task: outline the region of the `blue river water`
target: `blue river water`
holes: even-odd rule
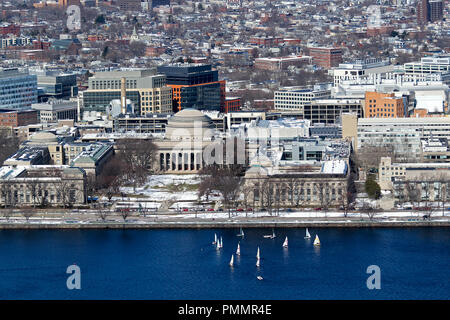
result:
[[[238,229],[181,229],[129,230],[0,230],[0,299],[208,299],[268,299],[272,300],[323,299],[450,299],[450,228],[429,228],[310,228],[312,239],[304,240],[305,229],[275,229],[276,239],[267,239],[262,236],[271,233],[272,229],[244,229],[245,235],[243,239],[237,237]],[[69,290],[66,285],[68,266],[73,264],[80,267],[81,289]],[[371,275],[366,272],[369,265],[377,265],[380,269],[380,289],[369,290],[365,282]],[[223,248],[218,250],[211,244],[215,233],[223,238]],[[231,255],[235,253],[239,240],[242,254],[234,260],[234,268],[229,266]],[[261,251],[261,265],[258,269],[255,265],[258,245]],[[316,234],[320,236],[321,247],[313,247],[313,240]],[[287,235],[289,242],[288,250],[283,248],[282,244]],[[256,279],[259,274],[264,280]]]

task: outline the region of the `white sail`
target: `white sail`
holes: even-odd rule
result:
[[[320,241],[318,236],[317,233],[313,244],[317,246],[320,246]]]
[[[216,244],[217,242],[217,235],[215,232],[214,240],[213,244]]]
[[[287,235],[283,244],[283,247],[288,247],[288,238]]]
[[[256,258],[259,260],[260,258],[260,249],[258,246]]]
[[[274,232],[274,230],[272,230],[272,238],[275,238],[276,236]]]
[[[216,243],[216,250],[219,250],[220,248],[220,243],[218,240]]]
[[[236,255],[240,255],[240,244],[238,243],[236,254]]]
[[[232,255],[229,265],[232,266],[233,266],[234,262],[234,255]]]
[[[311,238],[310,234],[307,227],[306,229],[306,233],[305,240],[307,238]]]
[[[257,259],[256,264],[257,267],[261,266],[260,265],[260,259]]]
[[[223,240],[221,236],[220,241],[220,248],[224,247],[223,246]]]

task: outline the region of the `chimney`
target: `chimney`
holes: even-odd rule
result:
[[[126,78],[124,77],[122,78],[121,79],[121,112],[122,114],[126,114]]]

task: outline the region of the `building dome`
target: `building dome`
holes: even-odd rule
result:
[[[210,117],[206,116],[201,111],[194,109],[188,108],[178,112],[169,119],[166,128],[166,133],[165,135],[166,139],[175,140],[211,140],[214,135],[214,131],[215,127]]]
[[[58,142],[57,136],[55,134],[48,132],[42,131],[44,132],[39,132],[30,137],[30,141],[34,143],[47,143]]]

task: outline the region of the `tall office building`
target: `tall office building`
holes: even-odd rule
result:
[[[63,73],[58,71],[40,70],[34,70],[29,72],[37,76],[38,88],[38,102],[46,102],[49,98],[62,99],[68,99],[72,97],[76,97],[78,95],[78,91],[76,74]]]
[[[167,80],[167,85],[173,88],[173,111],[176,112],[188,108],[192,108],[200,110],[208,110],[225,111],[225,80],[218,81],[218,70],[212,70],[211,65],[193,64],[172,64],[172,65],[157,66],[158,73],[166,74]]]
[[[142,7],[141,6],[141,0],[118,0],[117,3],[118,4],[120,9],[126,11],[141,11]]]
[[[2,109],[15,110],[19,110],[30,109],[32,104],[37,102],[37,77],[26,72],[19,71],[17,68],[11,68],[9,69],[0,69],[0,106]]]
[[[134,104],[135,112],[142,115],[149,113],[166,113],[172,111],[172,89],[166,85],[166,77],[161,74],[156,74],[154,69],[142,70],[120,71],[102,72],[96,73],[93,77],[89,78],[89,89],[83,92],[83,105],[84,111],[96,111],[106,113],[113,100],[119,100],[125,103],[128,99]]]
[[[428,0],[418,0],[416,11],[417,13],[417,23],[422,25],[427,23],[429,19],[428,10]]]
[[[444,8],[442,0],[419,0],[417,6],[417,20],[418,24],[425,24],[429,22],[441,21],[443,18],[443,8]]]
[[[440,21],[443,19],[443,8],[444,8],[442,0],[429,0],[429,19],[431,22]]]

